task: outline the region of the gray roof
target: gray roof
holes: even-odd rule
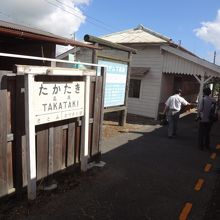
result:
[[[162,43],[171,42],[171,39],[158,33],[146,28],[142,25],[139,25],[139,26],[133,29],[125,30],[126,31],[117,32],[107,35],[100,37],[100,38],[116,43]]]
[[[21,37],[22,35],[22,38],[32,39],[42,41],[51,42],[60,45],[67,45],[83,47],[93,49],[102,49],[99,47],[86,43],[63,37],[53,34],[49,32],[43,31],[36,28],[27,27],[22,25],[12,23],[0,20],[0,34],[7,34],[11,36]]]

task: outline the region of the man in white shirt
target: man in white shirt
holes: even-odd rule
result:
[[[177,89],[175,92],[175,94],[169,97],[165,103],[165,107],[163,112],[164,114],[167,113],[168,121],[168,137],[171,138],[175,136],[176,136],[177,130],[177,126],[180,112],[182,104],[183,105],[190,105],[190,103],[186,101],[182,96],[181,98],[181,93],[182,93],[181,89]]]

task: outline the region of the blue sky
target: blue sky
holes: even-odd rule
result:
[[[201,57],[210,61],[213,61],[213,56],[215,49],[217,52],[216,63],[220,63],[220,47],[217,42],[212,42],[213,33],[205,34],[199,37],[196,34],[195,30],[203,27],[203,22],[210,22],[210,27],[214,23],[220,30],[220,23],[217,19],[217,14],[220,7],[220,1],[214,0],[187,0],[181,1],[175,0],[156,0],[152,1],[142,0],[131,1],[123,0],[112,0],[108,1],[102,0],[92,0],[88,6],[82,8],[83,12],[86,17],[85,23],[81,24],[76,34],[77,39],[83,39],[84,34],[89,34],[99,36],[136,27],[139,24],[143,24],[144,26],[171,38],[177,43],[180,39],[183,46]],[[210,31],[208,26],[206,30],[212,32],[212,27]],[[220,38],[220,35],[215,38]]]

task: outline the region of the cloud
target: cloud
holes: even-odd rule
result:
[[[214,21],[202,22],[201,25],[202,25],[201,27],[194,30],[194,33],[195,31],[197,37],[198,37],[206,42],[210,43],[218,50],[220,50],[220,10],[218,10],[216,18]]]
[[[75,4],[84,4],[88,5],[89,3],[89,1],[87,0],[75,0],[75,2],[74,0]]]
[[[50,32],[64,37],[71,38],[74,32],[78,30],[81,24],[85,22],[86,17],[80,9],[80,6],[89,5],[90,0],[9,0],[1,2],[0,15],[0,19],[3,20],[31,27],[36,28]]]

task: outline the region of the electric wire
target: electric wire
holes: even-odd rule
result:
[[[101,24],[110,28],[115,29],[115,28],[109,25],[108,25],[102,21],[98,19],[88,15],[88,14],[85,16]],[[59,0],[54,0],[57,2],[75,11],[78,13],[78,12],[75,8],[70,6],[70,5],[64,3]],[[84,12],[85,15],[85,11],[81,9],[80,10]]]
[[[48,1],[49,0],[45,0],[48,4],[52,4],[51,5],[60,9],[67,13],[68,13],[76,17],[77,17],[82,20],[82,16],[80,16],[75,13],[69,11],[62,7],[58,5]],[[110,31],[111,31],[113,30],[109,28],[99,24],[93,22],[88,20],[88,22],[96,26],[97,27]]]

